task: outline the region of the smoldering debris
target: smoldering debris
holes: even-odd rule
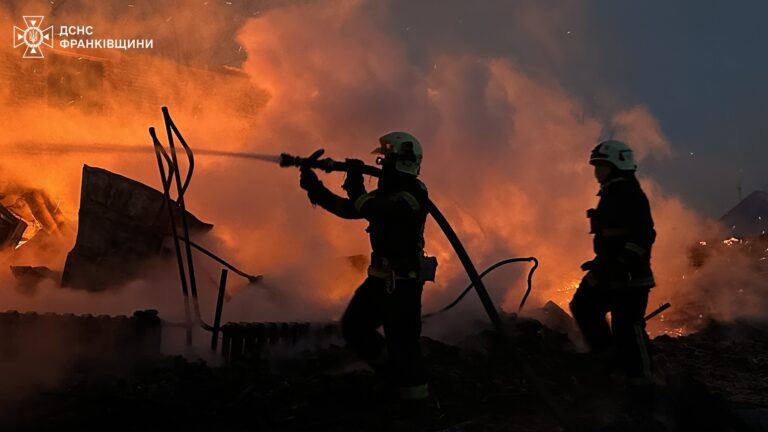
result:
[[[4,184],[0,191],[0,249],[16,249],[37,237],[39,239],[47,235],[52,237],[65,236],[71,232],[70,224],[61,211],[57,203],[43,190],[18,184],[12,185]]]
[[[136,277],[144,261],[161,253],[164,242],[171,231],[165,208],[165,199],[162,193],[144,184],[100,168],[86,166],[83,169],[81,198],[78,222],[77,241],[67,257],[62,278],[62,286],[98,291],[119,285]],[[211,230],[213,225],[201,221],[188,212],[186,216],[191,233],[203,233]],[[177,218],[180,225],[180,214]]]
[[[0,203],[3,207],[1,211],[4,224],[7,218],[24,222],[15,228],[21,232],[15,234],[13,238],[6,238],[3,233],[4,245],[15,247],[28,242],[41,233],[53,236],[64,236],[71,233],[71,225],[62,212],[58,203],[49,196],[44,190],[19,184],[6,184],[0,191]]]
[[[3,336],[0,340],[0,350],[5,358],[33,351],[42,357],[50,357],[63,346],[77,346],[79,355],[86,357],[101,358],[109,357],[113,360],[141,357],[151,357],[160,355],[161,322],[156,310],[136,311],[131,317],[123,316],[56,314],[21,313],[14,311],[0,312],[0,330]],[[33,345],[37,346],[33,349],[28,348]]]
[[[386,382],[358,363],[350,353],[338,345],[306,346],[278,365],[266,357],[240,357],[221,367],[211,367],[202,362],[169,356],[119,378],[105,377],[65,381],[60,388],[13,404],[13,415],[0,416],[0,426],[18,430],[39,430],[54,426],[83,430],[115,428],[129,430],[144,427],[149,422],[203,430],[214,428],[233,430],[369,430],[373,431],[402,430],[563,431],[563,427],[550,412],[548,405],[532,392],[530,377],[506,353],[512,348],[545,385],[547,399],[563,408],[563,413],[583,431],[619,431],[755,430],[761,411],[745,408],[745,401],[764,403],[767,369],[759,369],[764,357],[763,341],[768,340],[768,328],[754,323],[711,324],[710,330],[683,339],[664,337],[656,340],[657,400],[651,416],[634,415],[625,410],[623,386],[585,355],[576,352],[565,334],[552,330],[537,321],[512,315],[503,317],[513,344],[501,344],[488,328],[477,330],[466,342],[453,345],[422,337],[422,349],[431,374],[429,379],[433,401],[417,413],[393,401]],[[753,357],[757,362],[748,375],[739,372],[741,363]],[[713,367],[734,381],[708,379]],[[735,347],[724,362],[718,350],[729,344]],[[691,350],[698,352],[694,368],[689,367]]]
[[[572,317],[554,302],[548,301],[543,307],[533,310],[528,314],[532,317],[540,321],[548,327],[554,330],[568,335],[573,340],[581,341],[581,336],[576,323]]]
[[[60,265],[57,257],[62,256],[74,234],[71,225],[48,195],[43,190],[13,185],[0,192],[0,242],[9,252],[7,261],[17,282],[16,289],[24,294],[34,294],[36,286],[44,280],[52,280],[64,287],[94,291],[105,291],[146,276],[146,264],[152,259],[165,256],[173,233],[166,209],[167,205],[175,205],[175,201],[167,201],[163,193],[135,180],[104,169],[84,165],[82,171],[80,203],[77,231],[74,245],[64,260],[63,272],[55,269]],[[187,210],[185,217],[192,235],[201,236],[211,231],[213,225],[202,221]],[[260,276],[247,275],[199,244],[190,241],[192,247],[253,282],[260,280]],[[173,214],[177,229],[181,226],[182,214]],[[38,265],[41,258],[48,265]],[[10,201],[8,207],[1,205]]]
[[[26,223],[2,205],[0,205],[0,248],[14,247],[18,245],[22,238],[22,236],[27,227]]]
[[[132,316],[96,316],[90,315],[21,313],[14,311],[0,313],[0,381],[4,382],[0,389],[0,406],[9,401],[55,387],[65,378],[81,372],[94,373],[98,371],[113,373],[124,371],[139,363],[160,357],[161,322],[155,310],[136,311]]]
[[[57,282],[61,280],[61,273],[50,269],[44,266],[16,266],[12,265],[10,268],[12,273],[18,282],[19,283],[17,287],[22,293],[29,294],[34,294],[37,286],[41,282],[45,280],[52,280]]]

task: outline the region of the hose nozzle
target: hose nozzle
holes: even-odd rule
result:
[[[284,153],[280,154],[280,167],[320,168],[324,168],[324,165],[328,165],[328,163],[322,163],[326,161],[334,162],[329,159],[320,160],[319,158],[324,154],[324,149],[318,149],[308,157],[304,158],[304,157],[295,156]]]
[[[293,167],[319,169],[326,172],[348,172],[352,167],[346,162],[341,162],[328,158],[319,159],[324,153],[324,149],[319,149],[307,158],[303,157],[291,155],[284,153],[281,154],[279,164],[282,167]],[[381,177],[381,169],[365,165],[361,168],[363,174],[371,175],[377,177]]]
[[[280,153],[279,165],[282,167],[300,167],[302,162],[303,158],[285,153]]]

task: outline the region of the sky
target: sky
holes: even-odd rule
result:
[[[765,45],[768,40],[768,3],[761,1],[722,2],[718,1],[676,1],[620,2],[604,0],[564,2],[434,1],[395,1],[393,5],[395,32],[408,41],[412,57],[421,62],[438,49],[468,50],[508,58],[530,74],[548,79],[564,88],[597,116],[605,115],[620,105],[643,104],[655,116],[673,148],[673,154],[661,160],[651,160],[641,166],[641,174],[652,176],[668,191],[679,195],[689,205],[708,217],[720,217],[738,201],[738,186],[741,181],[744,197],[753,190],[765,190],[768,185],[768,123],[765,119],[768,112],[768,58],[765,54]]]
[[[665,163],[649,167],[663,185],[684,197],[689,204],[710,216],[719,216],[737,202],[740,181],[744,197],[753,190],[765,190],[768,185],[768,171],[764,168],[768,157],[768,126],[764,119],[768,109],[768,57],[762,55],[768,35],[764,22],[768,14],[768,3],[757,1],[730,3],[713,1],[691,2],[613,2],[603,1],[594,6],[595,24],[601,30],[592,40],[603,54],[595,69],[602,82],[626,95],[628,99],[646,104],[658,119],[664,132],[677,148],[677,157]]]

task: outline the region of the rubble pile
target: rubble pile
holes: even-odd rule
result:
[[[684,365],[684,369],[693,376],[715,389],[736,406],[746,409],[754,408],[768,410],[768,322],[757,322],[741,319],[731,323],[712,321],[708,322],[701,331],[679,338],[660,336],[654,340],[654,345],[659,361],[672,365]]]
[[[84,372],[95,371],[125,372],[138,363],[161,357],[161,321],[154,310],[135,312],[132,317],[120,316],[96,316],[88,315],[21,313],[14,311],[0,313],[0,383],[0,407],[7,401],[24,394],[55,386],[59,381],[78,371]]]
[[[62,286],[86,289],[90,291],[101,291],[121,284],[135,278],[143,262],[150,257],[159,255],[171,230],[163,193],[134,180],[103,169],[85,165],[83,169],[81,199],[79,211],[76,245],[68,254],[62,275]],[[188,212],[186,216],[191,232],[206,232],[212,229],[212,225],[201,221]]]
[[[422,341],[433,397],[428,404],[418,407],[404,405],[393,397],[388,380],[376,376],[339,345],[297,345],[289,359],[267,355],[238,357],[216,368],[201,361],[172,356],[145,363],[127,375],[74,373],[52,391],[31,396],[0,408],[0,429],[7,430],[138,430],[166,427],[188,430],[373,431],[397,430],[474,431],[551,431],[574,430],[627,431],[760,430],[766,418],[768,376],[765,352],[768,326],[748,322],[713,323],[699,333],[682,338],[658,337],[653,345],[658,368],[656,403],[650,415],[637,416],[627,409],[620,379],[591,357],[577,351],[566,334],[552,330],[535,319],[506,316],[509,343],[502,343],[497,334],[478,325],[477,331],[463,343],[451,345],[423,337]],[[302,326],[284,327],[301,331]]]

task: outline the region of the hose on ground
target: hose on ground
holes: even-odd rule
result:
[[[539,265],[538,259],[534,257],[523,257],[519,258],[510,258],[499,261],[489,267],[478,275],[481,279],[496,269],[511,263],[520,262],[533,262],[533,265],[529,271],[527,279],[527,288],[518,308],[518,312],[522,310],[532,289],[532,278]],[[474,286],[474,282],[471,282],[455,300],[438,311],[423,315],[422,318],[425,319],[441,314],[453,308],[461,302]]]

